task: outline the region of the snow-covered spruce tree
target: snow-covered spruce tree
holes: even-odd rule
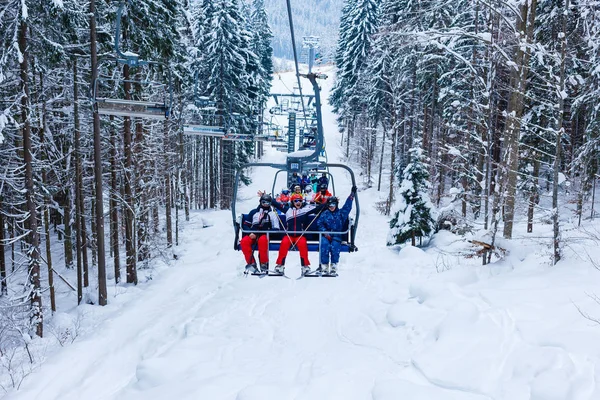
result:
[[[347,34],[350,30],[349,19],[351,9],[353,4],[352,0],[345,0],[344,7],[343,6],[339,27],[339,34],[338,43],[334,58],[337,73],[335,82],[329,98],[329,102],[333,106],[333,110],[336,114],[340,114],[340,110],[343,103],[344,83],[340,78],[340,71],[345,70],[346,66],[345,51],[347,44]]]
[[[243,18],[240,14],[239,4],[237,0],[219,0],[213,3],[214,10],[210,22],[211,35],[206,36],[205,48],[206,54],[202,68],[207,72],[205,86],[203,92],[215,101],[222,124],[231,129],[239,129],[238,122],[244,122],[232,119],[235,114],[246,115],[245,107],[251,103],[247,92],[248,86],[247,63],[243,46],[242,33]],[[220,181],[220,208],[229,208],[233,196],[234,174],[234,166],[238,157],[236,150],[236,143],[232,141],[225,141],[221,147],[222,151],[220,163],[221,168]]]
[[[350,7],[345,7],[346,16],[342,18],[345,27],[343,35],[339,42],[339,54],[336,58],[341,59],[336,72],[337,81],[331,96],[332,103],[339,112],[340,126],[347,127],[346,146],[346,155],[349,156],[350,139],[356,136],[357,152],[358,160],[365,172],[364,177],[370,187],[371,170],[373,155],[376,144],[376,131],[370,128],[371,123],[368,118],[366,99],[365,95],[369,81],[366,71],[368,66],[368,59],[376,31],[379,25],[379,2],[372,0],[353,0]]]
[[[273,35],[269,25],[268,16],[265,9],[264,0],[253,0],[253,6],[251,20],[251,30],[253,35],[252,42],[252,49],[259,58],[263,71],[263,78],[267,83],[263,89],[266,89],[266,94],[268,97],[270,86],[269,82],[272,78],[273,70],[273,50],[272,43]]]
[[[390,230],[388,236],[388,246],[393,245],[402,244],[411,239],[412,246],[416,246],[416,239],[419,238],[419,245],[422,245],[424,237],[429,237],[433,234],[435,226],[434,213],[435,211],[428,192],[431,187],[429,180],[428,167],[421,147],[410,149],[411,161],[402,173],[400,181],[399,192],[400,197],[398,210],[393,213],[394,216],[390,222]]]

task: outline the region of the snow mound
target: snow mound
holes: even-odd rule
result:
[[[458,390],[453,390],[441,388],[434,386],[425,386],[410,382],[406,380],[398,379],[396,380],[386,380],[376,382],[372,391],[372,400],[396,400],[400,399],[421,400],[432,400],[436,399],[451,400],[486,400],[490,397],[466,392]]]

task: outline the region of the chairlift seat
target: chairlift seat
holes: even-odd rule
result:
[[[184,125],[184,134],[191,135],[205,136],[220,137],[224,137],[225,133],[224,128],[220,126],[200,125]]]
[[[319,232],[316,227],[316,220],[314,220],[310,230],[305,232],[303,237],[305,237],[307,241],[308,252],[319,252]],[[351,227],[350,223],[350,219],[347,219],[343,225],[342,240],[340,248],[340,252],[351,252],[355,249],[351,243],[350,236]],[[280,247],[281,241],[286,234],[284,230],[279,231],[275,230],[269,232],[269,251],[279,251]],[[281,225],[285,226],[286,221],[286,217],[284,214],[278,213]],[[242,214],[242,220],[247,220],[247,214]],[[316,214],[315,213],[307,215],[311,218],[315,218]],[[242,237],[247,235],[251,232],[242,232]],[[294,252],[297,250],[294,246],[289,249]],[[239,244],[236,249],[241,250]]]
[[[154,102],[150,102],[135,100],[114,99],[104,98],[97,98],[96,101],[99,114],[128,117],[136,117],[154,119],[165,119],[169,117],[170,109],[165,104]]]

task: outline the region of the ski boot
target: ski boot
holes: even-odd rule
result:
[[[311,271],[310,266],[302,266],[301,269],[301,274],[304,276],[310,273]]]
[[[328,264],[319,264],[319,266],[316,271],[318,273],[322,275],[324,275],[328,274]]]
[[[251,263],[247,265],[246,264],[244,274],[250,274],[258,272],[258,271],[256,263]]]
[[[260,272],[265,274],[269,272],[269,264],[268,262],[266,263],[260,263]]]
[[[333,264],[333,262],[330,267],[329,275],[336,276],[337,276],[337,264]]]
[[[274,273],[279,274],[284,274],[284,269],[285,269],[284,265],[280,265],[278,264],[275,266]]]

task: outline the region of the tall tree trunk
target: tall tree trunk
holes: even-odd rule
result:
[[[557,97],[558,99],[558,114],[556,144],[556,153],[554,163],[554,176],[552,200],[553,216],[553,235],[554,265],[561,259],[560,235],[558,199],[559,171],[561,165],[562,135],[564,129],[563,125],[565,110],[565,100],[563,94],[565,90],[565,76],[566,60],[567,38],[567,22],[569,14],[570,0],[566,0],[563,15],[561,38],[561,57],[559,81]]]
[[[45,234],[45,240],[46,260],[48,275],[48,282],[51,307],[52,312],[56,312],[56,306],[55,289],[53,283],[53,275],[50,228],[50,215],[49,217],[50,208],[49,193],[44,193],[44,208],[43,215]],[[41,157],[43,161],[48,161],[48,146],[45,142],[46,121],[46,103],[43,99],[41,102],[41,118],[39,132],[39,137],[40,143],[43,148]],[[46,168],[42,168],[42,183],[44,187],[48,187],[48,184]],[[40,92],[44,94],[44,79],[43,72],[40,72]],[[64,225],[66,226],[67,222],[65,221]]]
[[[7,282],[6,259],[5,248],[6,250],[5,241],[5,218],[2,210],[3,206],[3,200],[1,195],[0,198],[0,297],[8,294]]]
[[[125,236],[126,258],[126,282],[129,283],[137,284],[136,253],[134,231],[134,218],[133,183],[133,154],[132,143],[131,120],[129,117],[124,117],[124,145],[125,167],[124,181],[125,205]],[[131,101],[131,88],[129,66],[124,64],[123,69],[125,98]],[[124,38],[126,37],[124,31]]]
[[[165,193],[164,195],[165,199],[166,225],[167,247],[169,248],[173,246],[172,229],[171,190],[171,169],[170,162],[169,129],[168,122],[165,120],[164,127],[164,141],[163,145],[164,147],[164,177],[165,181],[164,185]]]
[[[528,67],[533,37],[537,0],[522,1],[520,8],[520,18],[517,22],[516,30],[519,34],[514,55],[514,66],[511,72],[510,95],[508,105],[506,126],[504,132],[504,139],[506,146],[504,157],[504,191],[506,193],[503,236],[508,239],[512,238],[517,184],[519,156],[519,141],[521,126],[521,119],[523,114],[525,93],[527,84]]]
[[[103,197],[102,164],[100,121],[97,107],[94,103],[93,110],[94,155],[94,167],[96,200],[95,204],[96,208],[96,225],[98,272],[98,303],[103,306],[107,304],[107,289],[105,263],[105,259]],[[91,82],[95,82],[98,75],[96,40],[96,19],[95,0],[90,0],[89,14],[90,16],[90,34],[91,70],[92,74],[91,78]]]
[[[209,208],[213,209],[216,208],[217,192],[217,181],[218,175],[215,166],[215,161],[218,156],[215,152],[215,139],[212,137],[210,137],[209,142],[209,158],[210,162],[208,180],[209,178],[210,190],[210,195]],[[198,177],[195,178],[199,181]],[[195,156],[198,157],[198,155]]]
[[[110,164],[111,182],[110,205],[110,243],[112,250],[115,285],[121,282],[120,266],[119,232],[119,222],[118,201],[117,201],[119,190],[117,170],[118,166],[117,151],[117,135],[116,130],[113,124],[114,117],[110,115]]]
[[[22,91],[21,100],[21,108],[23,149],[25,169],[25,195],[28,215],[27,219],[28,227],[27,238],[28,272],[30,289],[28,294],[31,308],[30,317],[30,323],[37,336],[43,337],[43,321],[42,298],[40,275],[40,258],[38,228],[33,171],[33,150],[31,134],[31,127],[29,117],[29,101],[28,62],[27,36],[28,26],[26,19],[22,17],[20,24],[18,42],[19,50],[21,54],[20,71],[21,87]]]
[[[540,162],[537,156],[537,153],[534,152],[532,158],[533,164],[533,186],[531,189],[528,205],[527,226],[527,233],[533,233],[533,221],[535,205],[538,203],[539,191],[539,187],[538,182],[540,167]]]
[[[135,130],[136,134],[135,138],[134,155],[134,169],[135,183],[134,190],[136,194],[135,199],[137,220],[134,222],[137,229],[137,261],[145,261],[149,259],[148,248],[149,213],[147,197],[147,188],[148,184],[144,182],[142,187],[142,179],[146,177],[146,169],[144,163],[144,138],[142,120],[138,118],[135,124]]]
[[[74,93],[73,104],[74,126],[75,169],[75,219],[76,241],[77,275],[77,288],[78,304],[81,303],[83,296],[83,282],[84,270],[87,274],[87,245],[85,219],[83,215],[84,210],[83,206],[84,202],[83,187],[83,172],[81,148],[81,136],[79,115],[78,92],[78,87],[77,58],[73,58],[73,89]]]
[[[396,169],[396,148],[398,140],[398,131],[397,120],[394,115],[391,125],[392,129],[392,143],[390,165],[390,171],[389,192],[385,210],[385,215],[389,216],[391,211],[391,207],[394,200],[394,185]],[[396,110],[391,111],[396,115]],[[404,122],[402,120],[402,125]]]
[[[382,173],[383,165],[383,160],[385,151],[386,129],[385,125],[383,125],[382,139],[381,146],[380,161],[379,165],[378,184],[377,191],[381,190]]]

